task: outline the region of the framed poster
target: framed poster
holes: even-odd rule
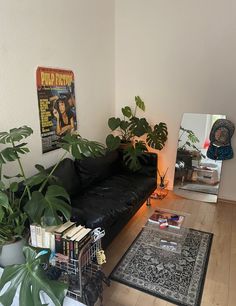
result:
[[[42,143],[42,149],[43,153],[59,148],[58,142],[62,136],[77,129],[74,83],[74,73],[70,70],[58,69],[42,67],[38,67],[36,73],[38,101],[40,124]]]

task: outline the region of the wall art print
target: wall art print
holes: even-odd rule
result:
[[[75,100],[74,77],[74,73],[70,70],[49,68],[45,67],[38,67],[36,73],[36,77],[38,100],[39,113],[42,144],[42,151],[45,153],[53,150],[59,148],[59,141],[62,136],[77,129],[76,108]]]

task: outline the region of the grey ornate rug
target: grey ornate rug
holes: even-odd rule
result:
[[[192,229],[185,229],[181,228],[179,234],[168,233],[158,229],[154,226],[146,226],[140,233],[116,266],[110,276],[112,279],[178,305],[189,306],[195,306],[200,305],[204,283],[210,252],[213,234]],[[162,239],[173,242],[175,247],[170,250],[164,249],[161,243]]]

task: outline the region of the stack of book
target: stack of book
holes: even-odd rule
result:
[[[31,245],[35,247],[44,248],[50,248],[52,252],[55,252],[55,236],[54,232],[58,226],[41,227],[40,225],[35,224],[31,224],[30,227]]]
[[[62,254],[66,256],[71,259],[78,259],[78,256],[82,248],[92,240],[91,235],[92,229],[79,225],[80,226],[76,226],[76,224],[72,225],[65,223],[63,227],[55,230],[55,252],[58,253]]]
[[[50,248],[52,252],[58,253],[62,254],[71,259],[78,259],[79,252],[84,246],[92,240],[91,235],[92,229],[79,225],[77,226],[75,222],[68,221],[61,225],[57,226],[45,227],[46,228],[34,224],[30,225],[31,239],[31,245],[35,247]]]
[[[183,223],[184,219],[184,216],[163,211],[164,210],[155,210],[154,212],[149,219],[149,222],[159,224],[160,228],[164,228],[168,227],[175,228],[179,229]]]

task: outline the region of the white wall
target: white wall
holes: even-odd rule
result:
[[[25,124],[33,128],[34,133],[28,142],[32,153],[24,161],[28,175],[34,174],[34,163],[41,163],[48,166],[54,163],[61,154],[60,150],[53,151],[42,155],[36,84],[36,68],[40,66],[70,69],[74,71],[75,77],[75,86],[77,109],[77,116],[79,124],[79,130],[83,137],[104,141],[107,127],[107,118],[114,114],[114,1],[108,0],[72,0],[68,1],[64,0],[37,1],[25,0],[12,0],[8,1],[0,1],[0,101],[1,111],[0,132],[13,127],[18,127]]]
[[[161,121],[168,123],[169,137],[166,146],[159,154],[159,160],[160,168],[170,167],[168,174],[171,186],[173,182],[174,168],[179,127],[183,113],[187,112],[200,113],[215,113],[224,114],[235,123],[236,113],[236,23],[236,1],[228,0],[141,0],[116,0],[115,5],[115,66],[116,112],[118,113],[121,106],[132,102],[135,95],[140,95],[146,103],[146,116],[154,123]],[[221,198],[236,200],[236,161],[232,159],[223,163],[222,179],[219,194]],[[236,143],[234,134],[232,141],[235,154],[236,154]]]

